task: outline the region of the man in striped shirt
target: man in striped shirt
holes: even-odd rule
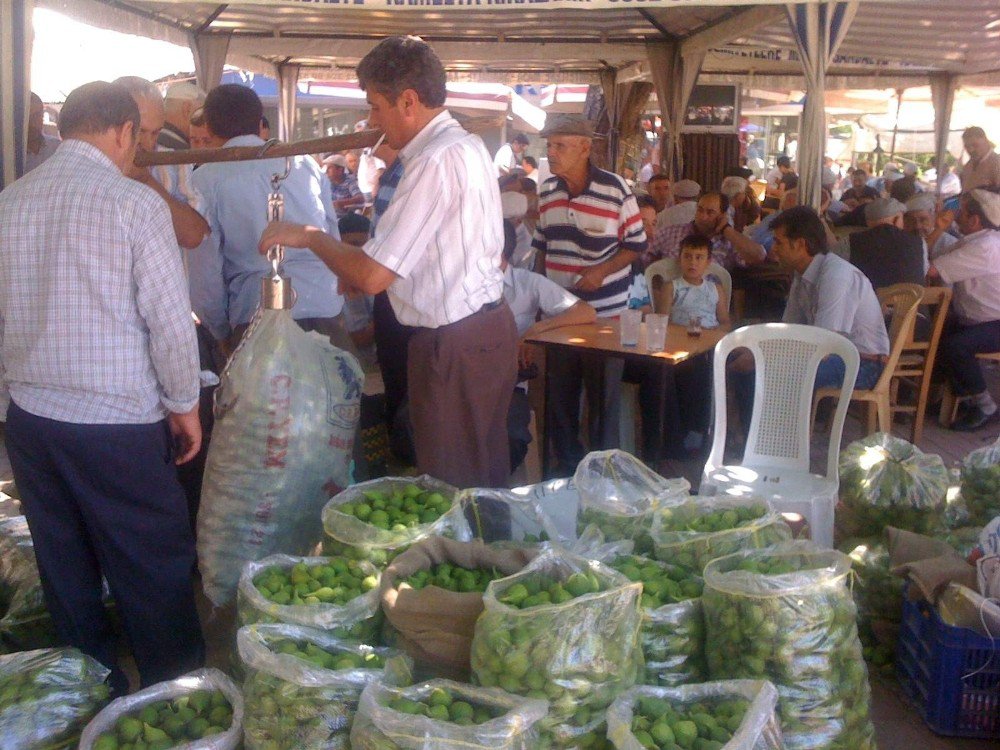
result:
[[[539,216],[532,245],[543,259],[546,275],[594,307],[599,317],[615,317],[627,307],[632,265],[646,248],[646,237],[636,199],[622,178],[590,164],[592,130],[589,122],[578,116],[554,117],[541,134],[548,139],[547,152],[552,177],[540,187]],[[585,451],[578,440],[580,388],[585,381],[590,413],[589,440],[591,449],[617,447],[621,383],[623,359],[607,358],[603,364],[570,351],[550,358],[549,393],[553,425],[547,431],[552,437],[560,475],[572,474]]]

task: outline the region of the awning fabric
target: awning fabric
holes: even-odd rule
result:
[[[31,49],[31,22],[33,7],[33,0],[3,0],[0,4],[0,60],[7,61],[0,65],[0,188],[5,187],[23,173],[30,91],[29,66],[17,64],[17,61],[30,61]]]

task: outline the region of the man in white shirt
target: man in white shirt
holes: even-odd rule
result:
[[[388,145],[398,150],[402,176],[369,241],[361,249],[344,244],[316,228],[277,222],[265,229],[259,246],[262,253],[275,244],[312,249],[346,285],[374,295],[385,289],[400,323],[418,328],[408,342],[408,392],[418,469],[459,487],[505,485],[509,474],[506,416],[516,377],[517,334],[512,313],[503,298],[503,275],[499,264],[504,242],[499,191],[492,163],[480,138],[465,131],[445,109],[445,69],[429,46],[415,37],[389,37],[377,45],[359,64],[356,74],[371,106],[370,123],[384,131]]]
[[[697,207],[697,200],[701,192],[701,187],[696,181],[685,179],[675,183],[672,190],[674,203],[658,213],[657,226],[661,227],[688,224],[694,221]]]
[[[499,177],[502,177],[514,170],[521,169],[521,163],[527,147],[529,143],[529,139],[523,134],[518,134],[509,143],[505,144],[498,149],[493,161]]]
[[[906,212],[903,217],[905,229],[922,237],[925,262],[945,254],[959,240],[953,235],[948,233],[952,218],[951,212],[942,215],[942,221],[938,221],[937,205],[933,193],[923,192],[914,196],[906,202]],[[946,223],[942,228],[941,223]]]
[[[1000,412],[988,389],[976,353],[1000,352],[1000,194],[980,187],[962,195],[956,221],[964,237],[947,252],[933,260],[927,279],[953,285],[953,297],[949,320],[940,340],[938,360],[956,395],[967,397],[971,405],[952,425],[952,429],[960,431],[975,431],[1000,418]]]

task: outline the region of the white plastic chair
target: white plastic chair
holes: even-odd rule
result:
[[[727,335],[717,345],[714,354],[714,436],[712,448],[703,473],[700,494],[764,495],[784,514],[798,514],[807,519],[814,543],[829,548],[833,543],[834,512],[839,486],[838,461],[842,431],[860,360],[856,346],[843,336],[814,326],[769,323],[744,327]],[[742,346],[752,351],[755,363],[755,394],[751,421],[742,466],[723,465],[727,423],[725,374],[728,356]],[[825,476],[810,473],[810,415],[816,372],[820,361],[828,355],[840,356],[845,364],[845,377],[832,423]]]

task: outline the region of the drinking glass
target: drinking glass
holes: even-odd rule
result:
[[[622,312],[620,319],[620,340],[622,346],[638,346],[640,327],[642,319],[642,312],[638,310],[626,310]]]

